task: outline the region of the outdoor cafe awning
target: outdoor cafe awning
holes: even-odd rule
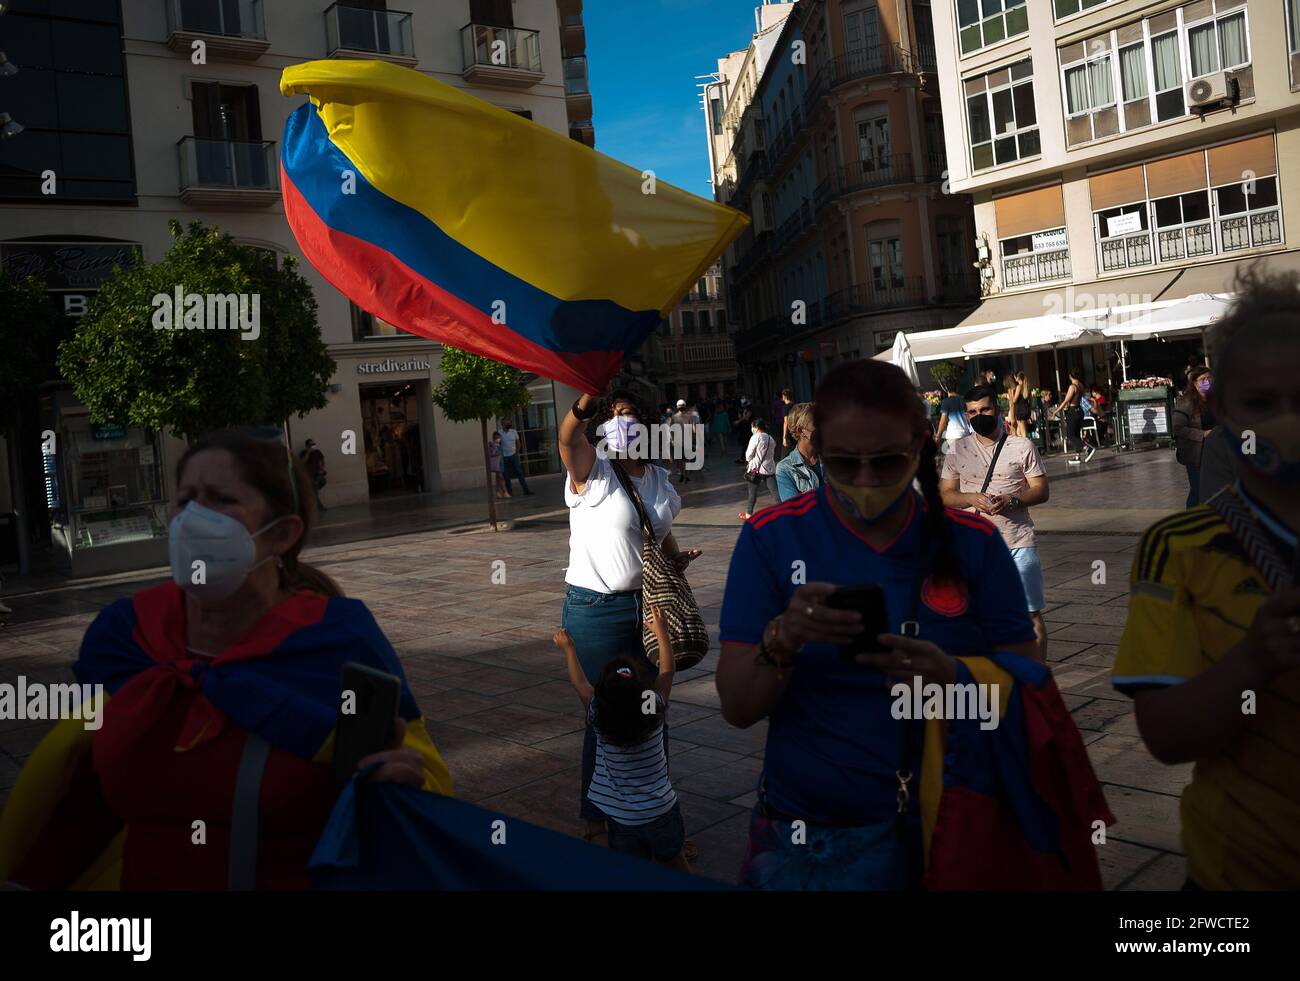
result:
[[[907,338],[915,362],[965,358],[1120,341],[1198,333],[1222,318],[1230,305],[1238,272],[1254,266],[1265,274],[1300,270],[1300,252],[1293,251],[1231,262],[1220,262],[1090,283],[1082,286],[1062,285],[1054,289],[990,297],[956,328],[908,333]],[[891,360],[891,351],[875,356],[882,360]]]

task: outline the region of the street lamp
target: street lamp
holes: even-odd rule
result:
[[[18,135],[24,131],[24,127],[16,121],[7,113],[0,113],[0,138],[9,138]]]

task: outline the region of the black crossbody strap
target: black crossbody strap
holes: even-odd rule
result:
[[[637,511],[641,526],[644,534],[648,535],[651,542],[655,542],[653,527],[638,491],[632,483],[631,479],[618,460],[610,460],[611,465],[624,491],[631,499]]]
[[[979,493],[984,494],[990,485],[996,463],[1005,444],[1009,434],[1004,431],[996,446],[982,485]]]

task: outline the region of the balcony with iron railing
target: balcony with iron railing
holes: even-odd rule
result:
[[[412,29],[412,15],[407,12],[354,7],[343,3],[334,3],[325,12],[328,56],[332,58],[385,60],[410,67],[418,63],[414,51]]]
[[[166,0],[168,46],[174,51],[192,56],[196,42],[201,42],[206,55],[211,58],[243,61],[257,59],[269,49],[270,43],[266,36],[262,0],[244,0],[234,5],[227,0]]]
[[[1283,241],[1280,211],[1275,208],[1257,212],[1192,222],[1176,227],[1145,230],[1098,240],[1102,272],[1113,272],[1150,266],[1159,263],[1172,263],[1246,250],[1281,245]]]
[[[768,144],[768,159],[773,171],[779,171],[786,161],[791,151],[800,144],[803,137],[807,135],[806,117],[800,108],[797,106],[792,109],[790,116]]]
[[[927,166],[926,181],[932,183],[942,183],[948,179],[948,162],[945,150],[932,150],[928,151],[926,162]]]
[[[836,168],[816,186],[813,197],[814,205],[819,211],[836,198],[858,192],[914,183],[916,178],[910,153],[883,155],[875,159],[853,161],[842,167]]]
[[[180,181],[179,186],[181,200],[187,204],[218,205],[236,205],[246,207],[266,207],[280,200],[279,170],[274,141],[233,141],[204,139],[188,136],[178,141]]]
[[[462,76],[468,81],[480,84],[508,88],[529,88],[544,79],[540,46],[540,33],[535,30],[475,24],[470,23],[461,28],[463,67]],[[566,95],[569,86],[566,79]]]
[[[833,89],[852,82],[890,74],[910,74],[916,72],[918,55],[896,43],[887,43],[848,52],[825,63],[809,85],[805,94],[805,103],[809,106],[830,94]]]
[[[1068,248],[1006,257],[1003,260],[1004,285],[1008,288],[1065,280],[1071,278],[1071,266]]]

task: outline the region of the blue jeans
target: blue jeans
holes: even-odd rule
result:
[[[609,849],[666,864],[682,853],[685,841],[685,828],[679,802],[669,812],[649,823],[640,825],[624,825],[611,818],[608,821]]]
[[[586,588],[569,585],[567,590],[562,617],[562,625],[572,637],[580,664],[590,684],[596,683],[606,663],[623,654],[643,654],[642,635],[642,598],[640,590],[610,593],[600,593]],[[590,821],[603,821],[606,815],[586,796],[595,770],[596,743],[594,728],[588,723],[585,730],[582,760],[580,818]]]
[[[516,454],[509,456],[503,456],[502,463],[502,472],[504,477],[507,493],[511,492],[511,479],[512,475],[517,478],[525,493],[531,493],[519,463],[519,458]]]

